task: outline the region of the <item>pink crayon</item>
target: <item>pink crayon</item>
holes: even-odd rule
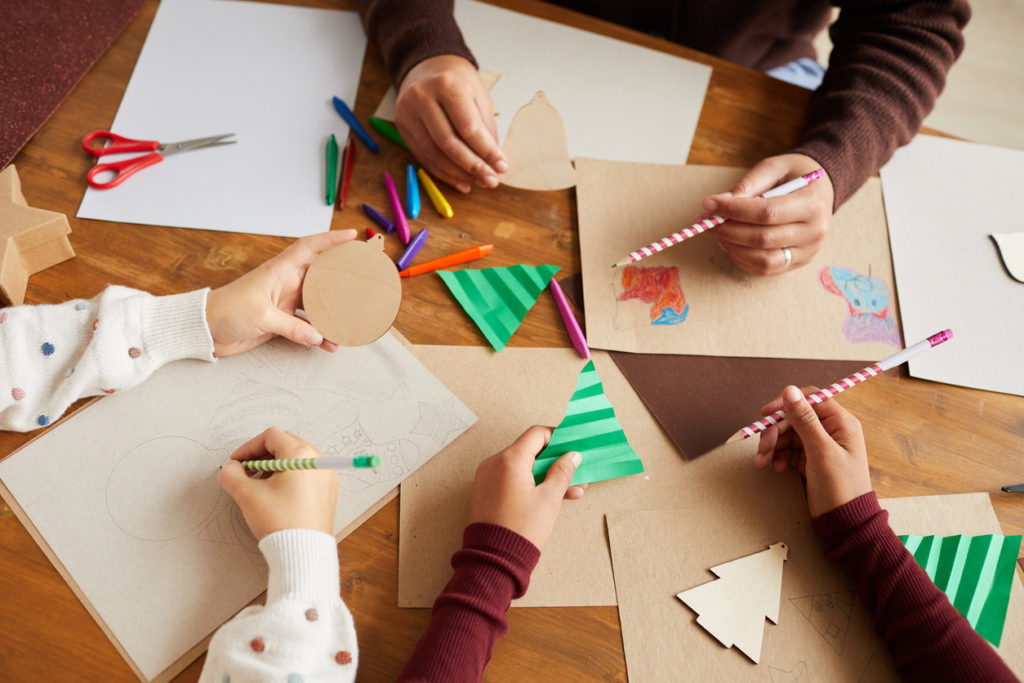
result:
[[[404,245],[408,245],[410,241],[410,231],[402,205],[399,199],[395,185],[389,173],[385,171],[385,183],[394,222],[398,236]]]
[[[948,329],[929,337],[849,376],[813,394],[806,396],[807,401],[813,404],[819,404],[856,385],[903,363],[917,355],[952,338],[954,333]],[[785,411],[779,410],[774,413],[743,428],[733,435],[728,442],[744,439],[755,435],[778,423],[785,418]]]
[[[592,356],[581,328],[573,314],[570,308],[566,298],[560,286],[553,277],[550,281],[549,286],[568,333],[571,341],[574,347],[584,359],[588,359]]]
[[[729,219],[720,216],[714,215],[677,232],[651,243],[632,252],[611,266],[613,268],[623,267],[653,255],[724,223]],[[804,187],[826,175],[824,170],[820,168],[789,181],[767,191],[759,196],[769,198],[785,195]]]

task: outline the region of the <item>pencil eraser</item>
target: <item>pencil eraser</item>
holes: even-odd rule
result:
[[[947,329],[928,338],[931,348],[953,338],[953,333],[951,329]]]

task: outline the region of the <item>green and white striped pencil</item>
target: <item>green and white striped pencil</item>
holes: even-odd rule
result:
[[[366,455],[353,457],[337,456],[324,456],[317,458],[278,459],[257,459],[242,461],[242,466],[251,471],[260,471],[273,472],[293,470],[328,469],[340,470],[349,469],[362,469],[379,467],[381,460],[378,455]]]

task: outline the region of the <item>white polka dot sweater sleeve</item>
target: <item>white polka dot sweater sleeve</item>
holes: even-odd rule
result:
[[[60,417],[72,403],[82,397],[110,394],[135,387],[166,363],[187,358],[213,361],[213,341],[205,320],[207,289],[176,295],[156,297],[144,292],[111,285],[92,300],[76,300],[54,305],[19,306],[0,310],[0,429],[26,431],[46,426]]]
[[[354,681],[357,668],[358,650],[352,616],[341,599],[336,539],[322,532],[304,529],[290,529],[272,533],[261,540],[259,546],[268,563],[269,573],[266,605],[248,607],[219,629],[211,640],[200,683],[309,683]]]

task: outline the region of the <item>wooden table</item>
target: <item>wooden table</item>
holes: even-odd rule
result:
[[[25,303],[52,303],[94,296],[107,283],[125,284],[161,295],[227,283],[283,249],[289,239],[75,219],[92,159],[80,151],[79,140],[86,131],[109,127],[156,10],[157,0],[151,0],[15,160],[29,205],[67,213],[77,257],[31,277]],[[1005,533],[1024,533],[1024,497],[999,493],[999,486],[1024,480],[1024,399],[912,379],[901,369],[844,395],[841,401],[865,423],[874,486],[881,497],[989,491]],[[0,513],[0,679],[16,681],[135,680],[133,673],[7,506]],[[808,93],[763,75],[656,39],[531,0],[506,0],[506,6],[709,64],[713,73],[688,162],[697,164],[746,165],[785,150],[794,141]],[[502,187],[465,196],[449,190],[456,218],[442,222],[428,205],[419,220],[431,229],[431,238],[420,257],[425,260],[485,241],[497,245],[487,264],[552,263],[571,273],[580,272],[573,191],[534,193]],[[430,618],[428,609],[397,609],[398,501],[392,501],[340,544],[342,597],[354,614],[361,646],[360,681],[394,680]],[[509,614],[511,632],[499,642],[487,672],[488,680],[626,680],[616,607],[514,609]],[[484,345],[482,336],[435,277],[405,280],[404,301],[395,326],[414,343]],[[348,201],[386,207],[380,172],[404,167],[408,154],[385,142],[380,155],[360,154]],[[521,346],[567,346],[569,341],[551,299],[543,296],[510,343]],[[371,44],[365,61],[356,112],[365,121],[388,86],[382,60]],[[363,228],[369,223],[356,208],[334,213],[332,228]],[[31,436],[0,431],[0,456],[7,456]],[[200,658],[174,680],[196,681],[203,663]],[[354,3],[308,0],[305,5],[351,9]]]

